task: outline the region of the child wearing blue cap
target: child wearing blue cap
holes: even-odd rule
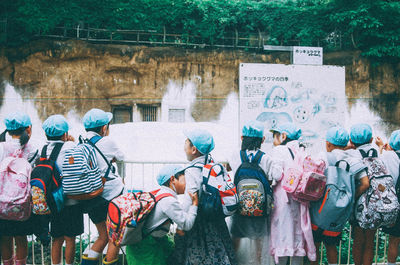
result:
[[[258,163],[258,168],[264,172],[265,184],[264,186],[269,185],[274,179],[277,180],[281,179],[283,169],[280,163],[276,163],[270,155],[265,153],[260,150],[261,146],[265,139],[264,132],[264,125],[258,121],[252,120],[243,125],[241,140],[241,148],[240,152],[235,152],[229,160],[229,165],[235,178],[236,187],[238,187],[237,176],[238,170],[244,162],[248,160],[251,163]],[[264,238],[265,242],[269,242],[268,225],[269,214],[264,214],[264,216],[251,217],[242,215],[237,211],[232,217],[231,232],[236,253],[240,246],[241,238],[250,238],[251,240],[255,240],[255,244],[258,264],[261,264],[262,259],[261,255],[263,246],[262,243]],[[264,187],[264,197],[267,197],[266,192],[267,187]],[[264,208],[270,207],[266,203]]]
[[[82,120],[86,131],[86,139],[93,143],[95,146],[96,158],[100,172],[104,175],[109,172],[107,179],[104,185],[103,193],[99,196],[93,199],[79,202],[84,212],[88,213],[89,217],[98,230],[99,236],[90,249],[87,255],[85,253],[82,257],[82,265],[94,265],[98,264],[99,257],[104,249],[108,242],[108,238],[106,230],[106,220],[108,203],[114,198],[118,196],[124,192],[124,185],[121,177],[119,176],[112,163],[124,160],[124,155],[113,140],[109,137],[110,131],[109,126],[113,117],[112,113],[95,108],[88,111],[84,116]],[[110,244],[111,249],[114,245]]]
[[[166,235],[170,229],[171,222],[176,224],[178,229],[184,231],[189,231],[193,226],[197,214],[198,198],[197,194],[188,193],[191,200],[191,204],[188,211],[184,210],[178,200],[177,195],[185,193],[186,184],[184,172],[184,168],[178,165],[167,165],[161,169],[157,177],[157,182],[161,187],[154,196],[161,198],[157,203],[155,207],[147,218],[143,230],[145,237],[140,243],[127,246],[127,257],[128,265],[138,265],[145,264],[162,265],[167,264],[167,259],[172,251],[171,243]],[[176,265],[175,261],[172,262]]]
[[[22,112],[15,112],[7,115],[4,121],[7,131],[11,138],[5,142],[0,143],[0,161],[2,161],[8,157],[14,156],[17,154],[21,157],[26,159],[33,165],[36,159],[38,151],[32,147],[29,143],[32,131],[32,124],[28,115]],[[1,252],[3,260],[3,264],[8,265],[22,265],[26,264],[26,260],[28,253],[27,235],[32,234],[34,225],[32,217],[26,221],[22,221],[0,220],[0,227],[1,243],[2,247]],[[14,255],[14,239],[16,246],[16,252]]]
[[[375,144],[379,147],[380,151],[380,157],[385,164],[396,185],[396,192],[399,192],[397,187],[399,179],[400,157],[400,129],[392,132],[388,143],[384,144],[382,139],[380,137],[376,137]],[[388,265],[392,265],[396,264],[396,260],[398,256],[398,250],[400,243],[400,218],[398,217],[393,227],[383,227],[383,232],[389,234],[388,257]]]
[[[364,229],[359,226],[357,219],[352,223],[354,230],[353,255],[354,263],[358,265],[361,264],[365,265],[372,264],[373,260],[374,252],[374,241],[375,237],[376,229]],[[372,144],[373,139],[371,126],[367,124],[360,123],[352,126],[350,130],[350,143],[353,148],[346,151],[353,157],[360,159],[364,159],[362,153],[368,154],[369,150],[378,153],[378,151]],[[369,187],[369,179],[367,182],[365,178],[358,181],[356,180],[356,185],[359,185],[359,191],[356,195],[356,198],[359,198]]]
[[[83,219],[83,215],[78,201],[66,198],[64,202],[65,206],[61,212],[57,214],[53,213],[51,216],[51,226],[50,235],[53,237],[51,253],[52,261],[53,265],[58,265],[62,264],[61,256],[64,240],[66,244],[64,258],[65,256],[65,264],[69,265],[73,264],[75,255],[75,241],[76,237],[83,233],[84,229]],[[66,150],[73,148],[76,145],[72,136],[68,134],[69,126],[67,120],[61,115],[52,115],[45,120],[42,126],[48,142],[42,147],[42,154],[47,158],[51,157],[55,158],[57,168],[54,170],[61,170],[65,155]]]
[[[183,235],[175,235],[175,250],[173,256],[177,264],[219,264],[223,265],[236,264],[235,255],[230,235],[224,218],[217,218],[212,221],[207,220],[206,218],[198,214],[193,228]],[[200,192],[199,196],[201,197],[201,186],[203,181],[202,174],[202,169],[203,165],[211,161],[210,153],[214,148],[214,140],[212,135],[206,130],[198,129],[184,132],[187,138],[184,145],[184,150],[190,165],[185,169],[186,187],[186,192],[183,203],[185,208],[189,205],[190,199],[187,193],[189,192],[193,193]]]
[[[276,264],[285,265],[289,257],[292,257],[292,264],[299,265],[303,261],[303,256],[307,255],[310,261],[316,261],[316,249],[313,241],[308,206],[292,199],[283,188],[281,178],[273,189],[274,193],[274,207],[272,212],[271,225],[271,233],[270,248],[271,254],[274,258]],[[271,130],[273,134],[273,150],[274,158],[281,163],[284,171],[290,166],[301,146],[298,140],[301,135],[301,129],[297,127],[294,123],[284,123]]]
[[[335,165],[337,161],[345,160],[350,166],[351,176],[358,180],[358,183],[368,182],[368,177],[366,173],[366,168],[361,160],[348,155],[346,151],[349,140],[349,135],[344,128],[337,126],[329,129],[326,134],[326,152],[320,153],[320,158],[324,160],[327,165],[331,164]],[[312,227],[314,240],[317,250],[317,261],[310,263],[316,265],[319,260],[321,241],[324,243],[326,249],[328,262],[330,264],[337,264],[337,259],[338,255],[337,246],[339,245],[341,238],[341,231],[329,231],[319,228],[313,222]],[[361,185],[357,185],[356,190],[356,194],[360,194],[365,191],[365,186]],[[329,173],[332,171],[326,171],[327,182],[332,184]]]

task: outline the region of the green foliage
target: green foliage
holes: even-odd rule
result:
[[[243,36],[261,33],[265,36],[268,44],[293,45],[322,45],[327,49],[360,49],[365,56],[381,60],[399,61],[400,55],[400,2],[393,0],[229,0],[67,0],[1,0],[0,5],[0,17],[7,20],[7,45],[16,45],[29,41],[38,33],[52,33],[56,27],[63,26],[75,27],[79,24],[85,27],[109,29],[152,30],[163,32],[182,34],[189,36],[197,36],[196,40],[205,43],[212,43],[224,37],[232,37],[236,30]],[[329,38],[340,36],[340,45],[330,45]],[[114,39],[123,38],[118,33]],[[177,38],[177,42],[185,42]]]

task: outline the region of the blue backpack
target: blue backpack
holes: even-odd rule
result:
[[[240,215],[257,217],[269,215],[272,207],[273,197],[273,193],[265,173],[259,164],[264,153],[260,150],[255,154],[254,158],[250,161],[244,150],[240,150],[241,164],[235,174],[234,181],[239,199],[239,208],[238,210]]]
[[[328,153],[328,164],[329,164],[324,173],[328,177],[324,194],[320,200],[310,203],[310,214],[313,230],[320,228],[327,231],[334,232],[341,232],[345,225],[352,215],[355,201],[355,182],[354,175],[362,170],[366,168],[361,162],[350,167],[349,163],[344,160],[335,161],[336,159],[333,154]]]

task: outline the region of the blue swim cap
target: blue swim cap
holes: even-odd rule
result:
[[[113,114],[109,112],[105,112],[102,110],[96,108],[92,108],[94,109],[89,110],[84,116],[82,120],[84,125],[85,129],[89,129],[98,127],[103,126],[109,123],[113,117]]]
[[[341,127],[337,126],[338,127],[332,127],[327,131],[326,136],[326,140],[332,144],[334,145],[343,147],[346,146],[349,140],[349,135],[345,129]]]
[[[167,165],[163,167],[162,167],[157,176],[157,181],[160,186],[164,184],[166,182],[172,177],[170,176],[175,176],[175,174],[176,174],[183,171],[184,168],[182,166],[178,165]]]
[[[288,138],[289,138],[292,140],[298,140],[300,137],[302,132],[300,128],[299,128],[293,123],[284,123],[280,125],[279,125],[274,129],[271,130],[271,132],[275,132],[274,131],[281,133],[286,133]]]
[[[397,131],[393,131],[390,137],[389,141],[389,145],[396,151],[400,149],[400,130],[395,130]]]
[[[211,152],[214,148],[214,142],[213,137],[208,131],[201,129],[196,129],[198,130],[186,131],[184,133],[185,135],[192,143],[198,150],[201,154],[207,154]]]
[[[244,125],[242,131],[242,135],[248,137],[253,137],[262,138],[264,135],[264,125],[260,122],[255,120],[251,120]]]
[[[372,127],[367,124],[356,124],[351,127],[350,134],[350,138],[352,142],[358,145],[369,143],[372,137]]]
[[[8,114],[4,120],[5,125],[7,130],[11,130],[10,131],[19,129],[20,128],[24,128],[29,126],[32,125],[30,118],[28,115],[22,112],[14,112],[9,114]]]
[[[45,120],[42,126],[43,130],[44,130],[46,135],[52,137],[61,136],[67,132],[68,132],[69,128],[69,126],[66,119],[61,115],[52,115]]]

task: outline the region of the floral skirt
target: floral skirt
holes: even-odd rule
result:
[[[186,232],[184,236],[175,235],[175,250],[173,256],[174,264],[187,265],[236,265],[237,263],[233,246],[227,226],[224,219],[220,219],[211,221],[208,221],[198,215],[192,230]]]

